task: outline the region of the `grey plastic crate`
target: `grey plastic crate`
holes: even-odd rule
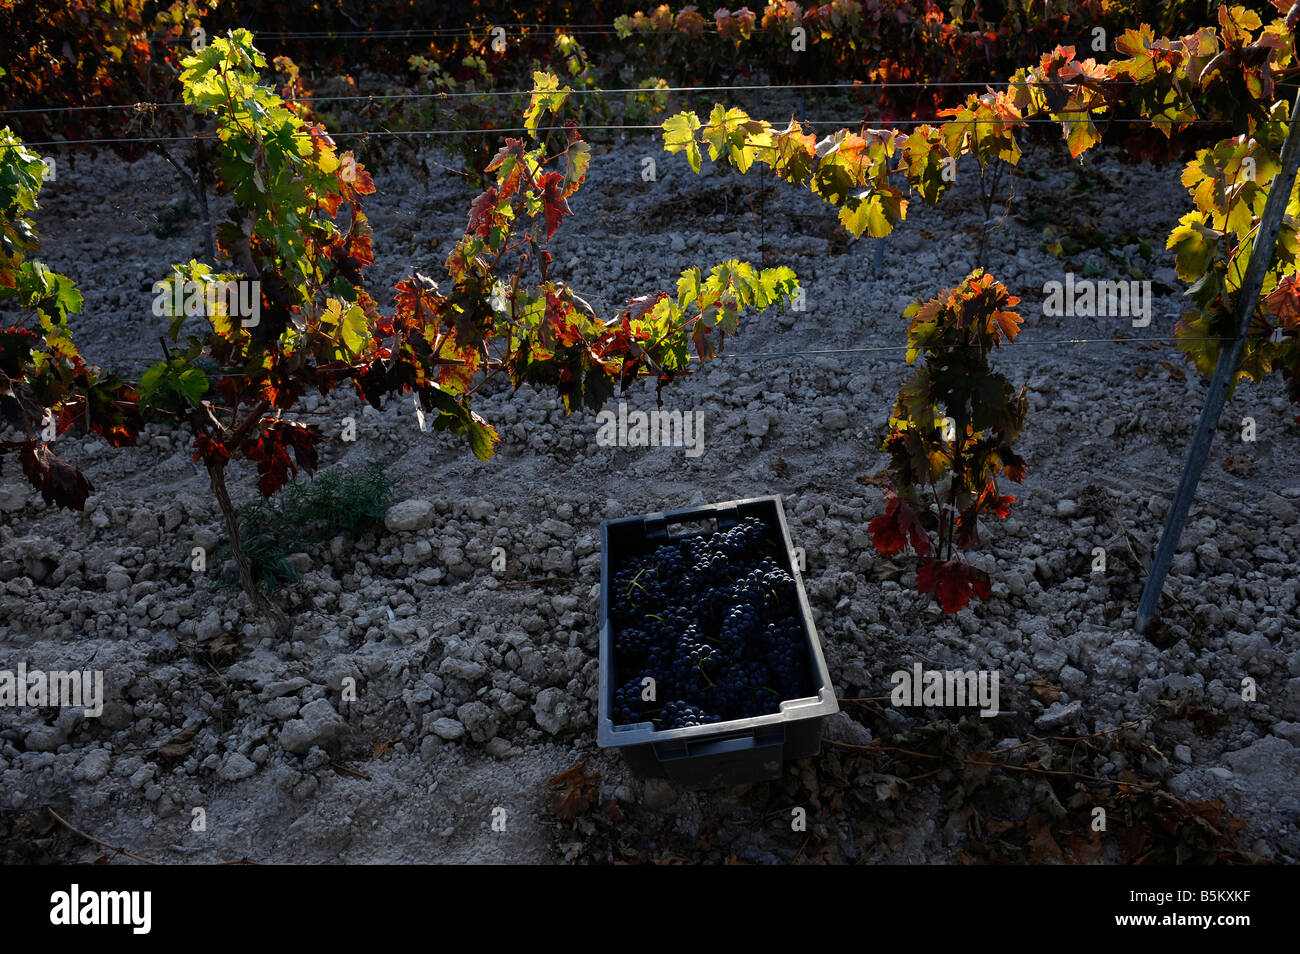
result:
[[[800,574],[790,559],[791,543],[781,498],[774,495],[603,522],[600,627],[600,686],[598,746],[620,749],[636,776],[663,777],[684,786],[705,787],[748,783],[779,778],[783,761],[818,754],[825,717],[839,710]],[[616,566],[625,556],[647,551],[669,541],[727,529],[750,517],[757,517],[778,533],[783,545],[780,559],[795,581],[800,615],[804,623],[813,694],[805,698],[784,701],[777,713],[701,726],[659,731],[649,722],[616,726],[610,718],[615,681],[609,587]],[[712,523],[707,529],[673,533],[675,527],[700,522]]]

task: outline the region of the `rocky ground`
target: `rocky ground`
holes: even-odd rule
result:
[[[823,797],[854,744],[916,736],[943,713],[846,705],[828,724],[826,754],[788,768],[782,783],[700,793],[633,779],[619,758],[596,748],[599,521],[613,517],[770,493],[782,494],[795,543],[807,552],[806,586],[837,693],[848,698],[884,697],[898,668],[997,669],[1005,710],[990,730],[1003,749],[1040,737],[1111,730],[1168,700],[1198,718],[1150,717],[1128,732],[1129,747],[1080,748],[1070,767],[1104,779],[1132,773],[1191,803],[1216,798],[1243,824],[1236,843],[1264,858],[1300,858],[1300,656],[1296,624],[1300,577],[1300,431],[1278,380],[1242,387],[1230,403],[1168,586],[1164,622],[1149,638],[1133,634],[1132,614],[1205,388],[1169,341],[1181,294],[1163,238],[1189,204],[1175,168],[1126,167],[1105,153],[1078,167],[1049,143],[1031,148],[992,248],[990,270],[1023,299],[1024,332],[995,362],[1032,393],[1022,448],[1031,470],[1008,519],[990,530],[981,560],[994,576],[994,596],[948,619],[916,591],[913,561],[874,556],[865,523],[882,510],[877,445],[906,368],[900,348],[907,302],[959,283],[973,265],[979,216],[972,168],[936,210],[915,205],[873,274],[873,244],[834,241],[832,210],[792,190],[711,170],[700,178],[649,140],[616,141],[600,153],[552,249],[562,274],[599,307],[673,284],[682,267],[762,255],[794,267],[807,291],[807,311],[751,322],[721,360],[665,392],[666,408],[704,412],[706,453],[597,447],[594,414],[564,415],[550,395],[489,393],[479,408],[504,438],[494,461],[479,464],[456,439],[421,431],[409,402],[376,413],[349,395],[308,402],[304,416],[337,436],[342,418],[356,416],[360,439],[327,443],[324,466],[351,468],[377,458],[407,475],[383,534],[325,541],[295,558],[304,579],[286,593],[296,629],[287,644],[264,638],[243,597],[190,570],[190,549],[220,541],[220,518],[182,433],[151,425],[138,450],[115,451],[92,439],[61,442],[96,484],[85,514],[49,510],[9,466],[0,477],[0,667],[103,669],[108,703],[98,720],[67,709],[6,709],[0,716],[0,806],[12,855],[91,860],[103,849],[67,834],[18,837],[13,818],[45,828],[47,803],[84,832],[165,861],[537,862],[596,857],[592,838],[623,838],[644,856],[774,861],[813,856],[787,822],[791,800],[809,807],[819,842],[857,860],[936,863],[966,860],[974,852],[959,778],[947,770],[899,787],[900,770],[872,770],[870,803]],[[90,360],[129,372],[157,359],[159,327],[150,310],[152,281],[202,249],[196,226],[159,240],[156,215],[180,195],[168,166],[154,158],[128,166],[107,155],[62,164],[40,211],[44,261],[73,277],[87,296],[74,330]],[[473,194],[455,175],[375,170],[376,290],[417,268],[436,277]],[[1137,331],[1126,318],[1044,317],[1043,284],[1092,264],[1109,278],[1138,266],[1157,292],[1152,326]],[[543,783],[582,760],[598,776],[599,819],[558,822]],[[983,815],[1005,821],[1034,812],[1037,778],[1007,771],[1009,789]],[[1111,240],[1064,261],[1044,251],[1044,222],[1062,234]],[[231,477],[237,501],[251,498],[254,482],[240,469]],[[652,386],[626,395],[633,408],[654,407]],[[657,182],[640,177],[645,155],[658,161]],[[1241,441],[1241,418],[1254,418],[1258,440]],[[1095,546],[1106,549],[1108,570],[1092,573]],[[506,570],[492,570],[493,548],[505,550]],[[727,851],[681,848],[715,839]]]

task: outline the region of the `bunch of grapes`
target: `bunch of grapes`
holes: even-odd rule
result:
[[[765,660],[776,685],[782,692],[790,692],[805,684],[807,669],[804,628],[801,620],[792,614],[768,623],[760,642],[764,649]]]
[[[621,562],[611,580],[611,617],[615,626],[614,661],[616,677],[622,681],[615,693],[612,712],[616,724],[652,723],[657,729],[680,728],[778,712],[781,701],[811,694],[806,634],[799,610],[794,579],[782,566],[780,551],[765,523],[752,517],[727,530],[685,538]]]
[[[672,700],[665,705],[661,713],[655,720],[660,729],[671,729],[715,723],[722,721],[722,717],[714,714],[710,714],[699,708],[678,700]]]
[[[643,721],[647,713],[658,707],[646,700],[647,690],[653,683],[647,684],[645,675],[639,675],[629,680],[618,688],[615,693],[613,709],[615,721],[622,723],[629,723]]]

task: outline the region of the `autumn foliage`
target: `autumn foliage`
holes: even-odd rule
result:
[[[737,107],[715,106],[706,120],[692,111],[678,113],[662,124],[665,149],[682,153],[697,172],[705,155],[742,171],[766,164],[778,178],[837,207],[840,223],[853,235],[888,236],[907,216],[911,195],[933,205],[950,189],[956,164],[969,155],[983,172],[994,163],[1019,164],[1021,138],[1056,124],[1072,158],[1097,147],[1110,127],[1128,129],[1125,148],[1139,158],[1167,160],[1202,140],[1216,122],[1240,132],[1196,153],[1181,177],[1195,204],[1167,239],[1192,304],[1175,329],[1181,349],[1203,374],[1213,373],[1223,337],[1235,335],[1233,316],[1254,237],[1292,119],[1288,101],[1276,99],[1279,79],[1298,75],[1294,30],[1300,16],[1291,0],[1273,0],[1280,15],[1269,24],[1245,6],[1217,6],[1216,23],[1179,37],[1160,37],[1144,23],[1115,37],[1116,56],[1105,63],[1063,44],[1013,74],[1005,84],[938,112],[945,122],[908,129],[843,129],[818,139],[811,126],[792,120],[783,127],[753,117]],[[911,548],[922,560],[917,579],[921,592],[935,592],[944,611],[952,612],[990,593],[989,576],[959,560],[959,552],[978,546],[978,517],[1005,514],[1011,500],[996,491],[996,476],[1019,480],[1025,467],[1011,447],[1023,421],[1024,401],[984,363],[990,350],[1016,337],[1015,297],[978,269],[956,290],[910,310],[908,362],[925,353],[925,365],[902,389],[884,448],[890,454],[898,492],[887,496],[886,512],[870,523],[875,545],[885,555]],[[1236,377],[1257,382],[1277,370],[1293,400],[1300,403],[1300,297],[1296,283],[1300,195],[1293,190]],[[633,25],[643,32],[683,29],[662,7]],[[956,433],[945,439],[936,423],[942,415],[952,419]]]
[[[590,65],[575,41],[563,54],[573,65],[566,80],[539,70],[523,112],[524,136],[505,138],[482,166],[483,188],[439,277],[415,271],[383,295],[366,284],[375,253],[364,204],[376,185],[353,153],[339,150],[310,105],[281,97],[262,77],[267,62],[245,29],[188,49],[184,41],[207,7],[192,3],[114,5],[121,24],[95,22],[118,40],[81,59],[32,45],[30,70],[1,84],[8,105],[82,81],[88,93],[73,104],[137,98],[178,83],[184,104],[171,121],[195,130],[231,212],[215,229],[215,261],[179,263],[158,285],[167,323],[165,353],[137,382],[124,382],[81,361],[66,322],[81,306],[74,284],[32,259],[42,159],[7,130],[0,134],[0,299],[11,318],[0,331],[0,408],[8,428],[4,445],[48,502],[81,508],[91,483],[54,453],[52,438],[73,429],[95,432],[117,447],[135,442],[142,411],[172,417],[193,430],[193,454],[222,485],[230,462],[249,461],[264,495],[316,467],[325,432],[293,417],[303,396],[349,386],[374,407],[404,396],[486,460],[499,439],[494,427],[472,409],[474,394],[491,378],[557,392],[567,411],[595,407],[642,376],[664,385],[721,349],[745,312],[780,305],[798,289],[794,272],[733,260],[683,271],[674,288],[649,290],[602,316],[554,269],[548,245],[574,215],[593,152],[579,129],[581,92],[591,89]],[[1109,128],[1128,128],[1130,152],[1168,159],[1208,120],[1235,124],[1233,135],[1196,152],[1181,177],[1194,203],[1167,240],[1192,305],[1176,328],[1182,349],[1207,374],[1229,327],[1254,235],[1292,117],[1277,92],[1297,74],[1292,3],[1276,0],[1273,22],[1242,6],[1219,5],[1214,25],[1166,38],[1144,24],[1117,34],[1109,62],[1060,45],[1006,83],[937,111],[938,124],[837,131],[819,138],[806,123],[774,125],[733,106],[677,113],[663,124],[664,146],[698,171],[705,156],[745,172],[758,165],[835,207],[841,224],[853,235],[886,236],[905,219],[914,195],[932,205],[951,188],[953,164],[972,156],[981,167],[1020,162],[1020,139],[1037,129],[1058,128],[1072,158],[1098,145]],[[897,485],[871,530],[880,553],[914,552],[922,559],[917,582],[949,611],[988,594],[989,579],[959,558],[978,544],[978,518],[1008,512],[996,478],[1021,479],[1025,465],[1011,449],[1024,418],[1024,399],[986,365],[990,351],[1017,334],[1016,298],[979,269],[958,288],[910,310],[908,361],[925,360],[900,393],[885,444]],[[734,47],[788,38],[796,26],[830,50],[836,36],[865,33],[887,22],[940,43],[968,35],[997,62],[1003,27],[941,9],[838,1],[813,7],[784,2],[705,14],[663,6],[619,21],[619,34],[635,48],[654,37]],[[1300,402],[1300,296],[1296,282],[1300,197],[1292,194],[1237,376],[1257,382],[1276,370]],[[256,316],[237,314],[225,305],[195,308],[193,293],[233,284],[255,286]],[[91,5],[69,2],[52,21],[62,30],[73,13]]]
[[[979,547],[979,520],[991,514],[1005,519],[1014,498],[1000,493],[996,482],[1001,475],[1020,483],[1027,467],[1012,445],[1020,434],[1027,408],[1027,395],[989,367],[989,353],[1017,337],[1021,319],[1013,309],[1020,302],[990,275],[977,268],[957,289],[952,289],[923,304],[913,304],[903,314],[912,319],[908,331],[908,363],[923,356],[923,364],[901,388],[882,448],[889,456],[895,490],[886,492],[886,512],[868,523],[874,546],[881,555],[892,556],[909,548],[921,558],[917,578],[919,593],[934,593],[944,613],[958,612],[974,598],[987,599],[992,591],[988,574],[963,562],[959,553]]]
[[[83,297],[69,277],[54,272],[33,257],[40,247],[34,218],[46,168],[41,158],[6,128],[0,129],[0,305],[7,317],[0,324],[0,423],[7,439],[0,440],[0,455],[17,454],[24,475],[47,503],[81,510],[93,484],[79,469],[60,458],[51,446],[61,434],[78,431],[96,434],[113,446],[134,445],[139,422],[137,391],[132,385],[84,361],[73,340],[68,319],[80,311]]]
[[[571,121],[554,149],[538,124],[558,120],[572,90],[540,71],[523,118],[530,139],[508,138],[485,169],[491,181],[471,206],[466,229],[444,263],[445,281],[417,272],[397,283],[388,310],[368,291],[364,274],[375,258],[364,200],[376,190],[371,174],[350,152],[340,151],[323,127],[261,80],[265,59],[246,30],[235,30],[181,61],[184,103],[209,121],[217,190],[232,199],[228,216],[215,227],[218,264],[193,260],[176,266],[154,286],[154,312],[165,319],[164,354],[132,385],[82,364],[67,329],[67,314],[81,306],[71,281],[26,258],[36,245],[31,219],[44,165],[6,130],[0,148],[0,300],[13,299],[25,321],[0,330],[0,409],[23,436],[2,446],[19,452],[24,472],[49,502],[80,510],[91,483],[50,451],[49,440],[75,422],[118,445],[135,442],[143,410],[189,426],[194,459],[205,465],[232,538],[232,551],[249,595],[268,609],[246,569],[225,478],[231,464],[244,459],[256,469],[258,490],[269,497],[297,473],[314,473],[326,434],[318,424],[292,419],[307,392],[326,395],[346,384],[376,408],[397,396],[413,397],[434,428],[460,434],[480,460],[493,456],[497,431],[471,408],[473,396],[491,377],[503,376],[515,387],[555,388],[568,411],[596,407],[640,377],[655,377],[661,387],[689,370],[692,349],[700,360],[716,354],[745,311],[783,305],[798,287],[788,268],[758,269],[737,260],[683,271],[675,292],[657,291],[631,298],[623,310],[603,317],[553,272],[547,245],[568,217],[591,162],[591,149]]]

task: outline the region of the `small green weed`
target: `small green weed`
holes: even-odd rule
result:
[[[373,462],[361,469],[352,471],[332,470],[320,472],[312,481],[294,481],[270,498],[254,500],[240,508],[240,526],[243,547],[251,563],[254,579],[260,589],[272,593],[287,583],[298,582],[299,576],[287,560],[288,555],[306,550],[341,533],[355,537],[382,526],[385,512],[401,498],[395,489],[402,475],[391,473],[383,463]],[[232,563],[222,580],[225,585],[238,586],[238,576]],[[229,541],[224,541],[217,555],[219,559],[230,558]]]

